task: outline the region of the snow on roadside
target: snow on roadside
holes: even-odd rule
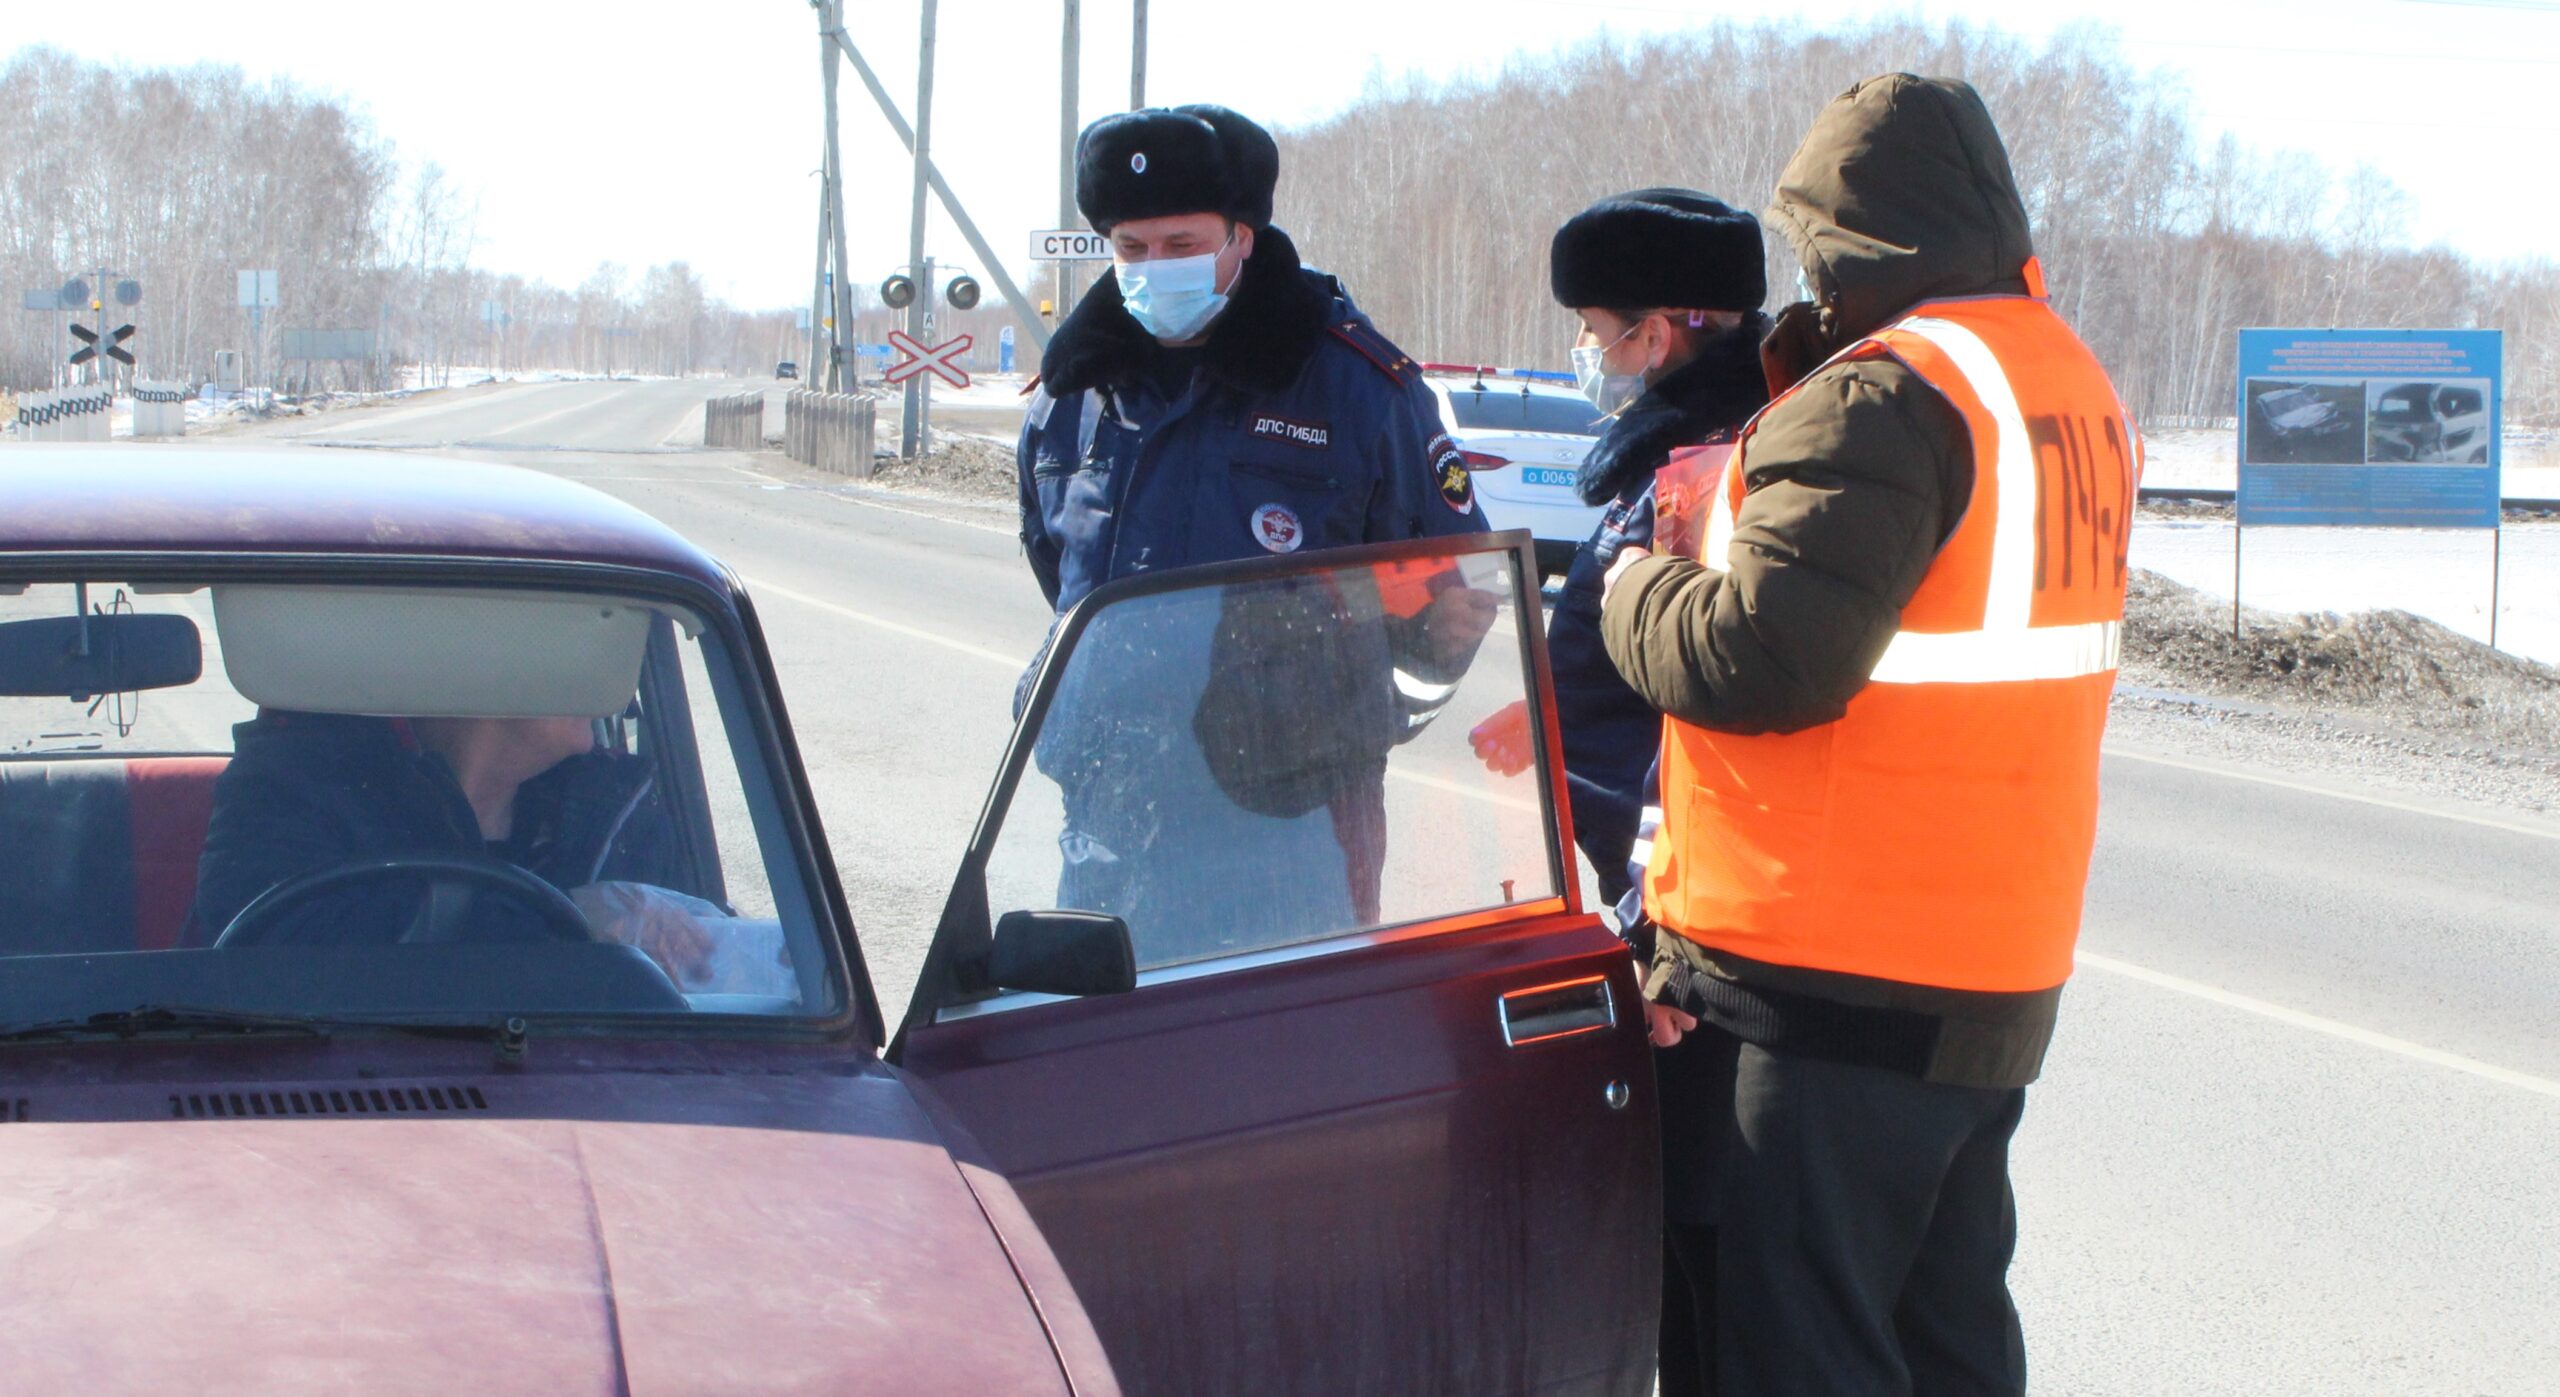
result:
[[[2487,531],[2261,528],[2248,531],[2242,552],[2241,595],[2248,608],[2280,612],[2409,611],[2477,640],[2487,640],[2493,542]],[[2498,631],[2500,650],[2560,665],[2560,525],[2522,522],[2504,528]],[[2227,602],[2232,594],[2233,525],[2227,520],[2169,520],[2138,518],[2130,551],[2130,563]]]

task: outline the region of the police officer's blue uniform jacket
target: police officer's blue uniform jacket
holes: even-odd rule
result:
[[[1105,275],[1059,328],[1047,350],[1018,448],[1022,541],[1045,595],[1062,612],[1104,581],[1144,570],[1487,529],[1468,476],[1415,363],[1378,333],[1333,277],[1303,267],[1285,233],[1261,227],[1232,299],[1197,352],[1166,352],[1124,309],[1115,277]]]
[[[1769,397],[1757,349],[1769,323],[1755,313],[1740,326],[1706,343],[1696,357],[1659,381],[1610,423],[1581,466],[1576,487],[1586,503],[1606,505],[1599,527],[1577,550],[1556,603],[1549,633],[1551,664],[1577,844],[1590,856],[1605,898],[1614,903],[1627,891],[1629,854],[1636,841],[1648,774],[1661,746],[1661,716],[1620,677],[1603,644],[1600,625],[1605,574],[1625,545],[1653,546],[1656,475],[1673,450],[1731,437]]]

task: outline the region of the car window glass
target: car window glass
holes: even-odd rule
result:
[[[1518,388],[1489,385],[1480,390],[1470,386],[1450,388],[1449,393],[1454,426],[1461,429],[1506,430],[1594,436],[1599,430],[1597,409],[1577,394],[1537,391],[1524,392]]]
[[[1559,891],[1529,724],[1531,685],[1516,615],[1510,554],[1494,553],[1332,569],[1125,598],[1097,614],[1072,647],[1039,727],[1032,760],[1007,810],[987,867],[990,912],[1059,907],[1114,913],[1127,921],[1142,970],[1258,951],[1552,897]]]
[[[128,1008],[139,994],[165,1002],[317,1015],[638,1012],[816,1013],[832,1008],[834,977],[727,647],[703,616],[671,604],[581,592],[102,579],[85,587],[45,581],[0,594],[0,786],[0,978],[9,958],[82,953],[85,970],[50,1003],[17,976],[0,1011],[12,1023]],[[425,858],[472,864],[478,874],[367,876],[276,903],[278,890],[336,869]],[[261,986],[253,965],[268,950],[347,958],[336,979]],[[231,927],[230,971],[200,961]],[[134,969],[165,955],[176,969]]]

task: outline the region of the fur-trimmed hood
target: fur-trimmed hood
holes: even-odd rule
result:
[[[1267,226],[1255,231],[1254,245],[1229,304],[1212,324],[1203,348],[1201,371],[1214,382],[1249,392],[1275,392],[1289,387],[1315,354],[1343,293],[1334,277],[1304,267],[1290,238],[1278,227]],[[1083,297],[1052,338],[1041,363],[1042,387],[1056,397],[1132,383],[1163,350],[1126,309],[1115,273],[1105,273]]]

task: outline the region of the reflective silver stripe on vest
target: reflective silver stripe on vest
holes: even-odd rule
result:
[[[2037,474],[2021,408],[1999,359],[1974,332],[1946,319],[1916,316],[1893,327],[1937,346],[1966,381],[1994,423],[1998,437],[1994,462],[1995,514],[1982,628],[1963,632],[1897,632],[1871,675],[1871,682],[1891,684],[1997,683],[2075,678],[2112,672],[2119,666],[2121,621],[2030,627],[2038,514]]]
[[[1989,632],[2027,626],[2033,597],[2037,512],[2037,470],[2022,412],[2002,365],[1987,345],[1971,331],[1951,321],[1933,317],[1914,317],[1895,327],[1933,343],[1951,361],[1991,417],[1997,432],[1995,517],[1983,629]]]
[[[2118,667],[2121,643],[2121,622],[2108,621],[2054,626],[1947,633],[1900,632],[1893,639],[1870,677],[1871,682],[1893,684],[1987,683],[2076,678],[2110,672]]]

